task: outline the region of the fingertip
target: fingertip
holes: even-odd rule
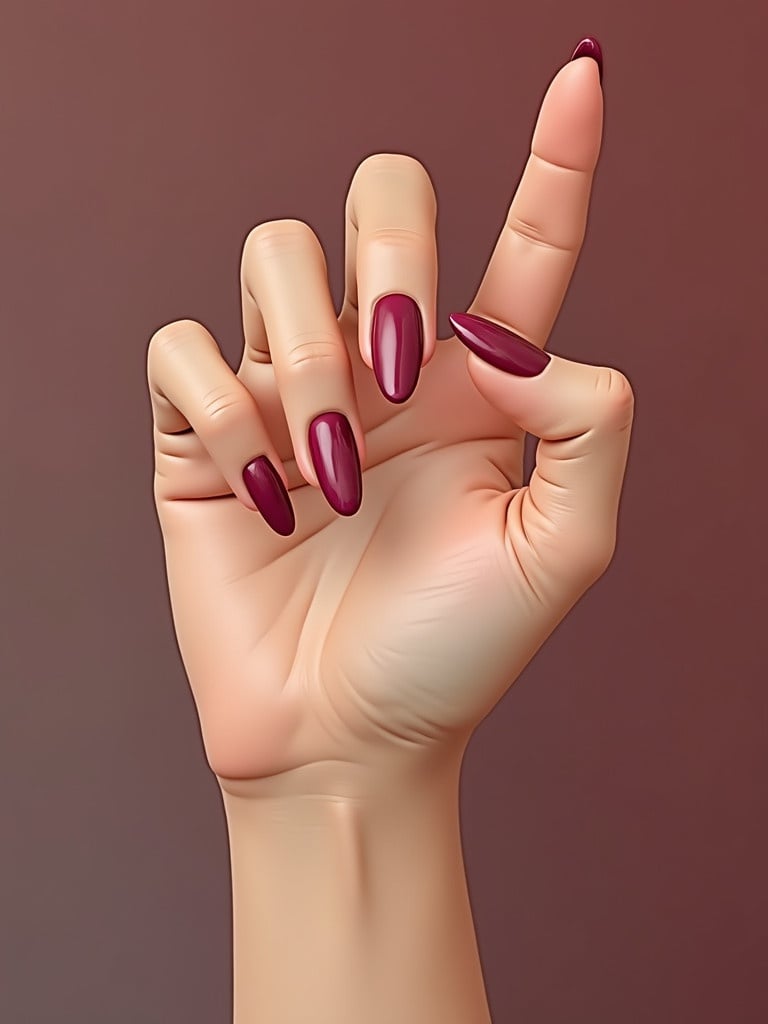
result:
[[[537,157],[549,163],[577,170],[592,171],[597,163],[602,140],[603,114],[603,93],[600,87],[596,61],[576,59],[565,64],[551,82],[542,102],[531,142],[531,152]]]
[[[598,41],[595,37],[585,37],[576,46],[570,58],[570,62],[576,60],[582,57],[590,57],[597,65],[601,86],[603,79],[603,60],[602,49]]]
[[[256,509],[247,504],[249,510],[258,512],[274,532],[287,537],[295,531],[295,515],[283,474],[276,468],[281,464],[279,459],[276,464],[268,455],[263,454],[248,462],[242,471],[242,478],[249,496]]]

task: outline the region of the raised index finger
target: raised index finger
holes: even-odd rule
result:
[[[543,347],[560,309],[580,251],[585,231],[593,176],[600,150],[603,118],[603,99],[598,62],[590,58],[577,58],[565,65],[552,80],[543,100],[531,142],[531,152],[481,284],[467,312],[502,321],[528,340]]]

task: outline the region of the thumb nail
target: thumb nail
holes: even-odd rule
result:
[[[452,313],[449,318],[458,339],[477,356],[497,368],[511,374],[527,377],[537,376],[549,364],[551,357],[545,351],[508,329],[474,314],[462,313]]]

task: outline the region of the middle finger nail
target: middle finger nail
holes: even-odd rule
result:
[[[383,296],[375,303],[372,319],[371,338],[373,369],[380,388],[389,400],[396,403],[405,402],[413,393],[418,379],[423,353],[423,330],[421,314],[418,305],[412,297],[403,294],[395,293]]]
[[[318,482],[328,502],[337,513],[346,516],[353,516],[360,507],[362,496],[362,477],[359,457],[352,428],[346,416],[338,412],[327,412],[314,418],[309,426],[308,437],[309,451]]]

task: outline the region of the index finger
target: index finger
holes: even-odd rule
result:
[[[585,232],[593,177],[601,146],[603,115],[603,100],[599,65],[595,59],[573,59],[556,74],[543,99],[533,136],[530,155],[482,281],[467,312],[502,321],[526,339],[543,348],[562,304],[580,251]]]

